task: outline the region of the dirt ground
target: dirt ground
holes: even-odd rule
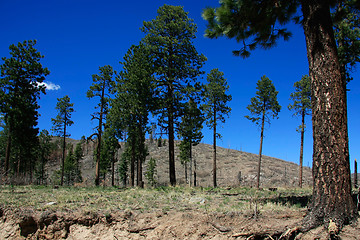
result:
[[[108,214],[79,212],[34,211],[30,209],[0,209],[0,239],[51,239],[88,240],[141,239],[280,239],[282,234],[295,226],[301,220],[305,213],[304,211],[276,212],[269,211],[261,213],[255,217],[253,213],[238,213],[234,212],[226,213],[208,213],[204,211],[185,210],[181,211],[158,211],[145,213],[138,211],[119,211]],[[339,235],[340,239],[360,239],[360,225],[359,221],[345,227]],[[298,235],[295,239],[328,239],[327,229],[320,227],[305,234]]]

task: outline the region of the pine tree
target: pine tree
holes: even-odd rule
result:
[[[131,150],[130,171],[130,185],[135,186],[135,165],[137,162],[137,185],[142,187],[143,183],[142,174],[143,176],[142,165],[146,158],[145,135],[147,130],[148,118],[150,111],[154,108],[155,104],[153,97],[153,84],[154,80],[152,76],[153,72],[151,59],[149,55],[149,49],[143,44],[131,46],[124,57],[124,60],[121,64],[123,65],[123,69],[116,78],[116,95],[112,103],[111,116],[113,127],[117,133],[127,131],[127,141]]]
[[[11,58],[2,57],[3,62],[0,66],[1,71],[0,88],[0,112],[4,114],[4,118],[8,133],[5,154],[4,170],[7,175],[10,165],[10,158],[15,150],[19,153],[13,160],[18,163],[13,162],[11,163],[18,175],[20,171],[29,170],[31,176],[34,163],[29,161],[36,158],[34,154],[37,146],[37,140],[38,128],[35,128],[37,121],[39,115],[37,111],[39,107],[37,101],[41,93],[45,93],[45,87],[41,84],[45,79],[46,76],[50,73],[48,69],[43,67],[40,61],[44,56],[34,48],[36,40],[29,40],[15,45],[13,44],[9,46]]]
[[[179,136],[182,140],[179,147],[180,149],[180,158],[181,162],[185,169],[185,178],[187,183],[187,168],[188,162],[190,165],[190,180],[189,182],[191,186],[192,178],[192,167],[194,162],[194,186],[196,186],[196,162],[194,158],[193,160],[192,153],[192,147],[198,145],[203,137],[203,135],[201,131],[203,127],[204,117],[201,111],[194,100],[190,99],[188,103],[184,106],[184,114],[178,130]]]
[[[256,186],[259,190],[260,185],[261,165],[262,151],[264,131],[265,121],[269,123],[271,118],[277,118],[279,112],[281,108],[277,100],[277,96],[278,92],[276,91],[274,86],[271,80],[265,76],[262,76],[260,80],[257,83],[256,89],[258,90],[255,97],[251,98],[251,104],[247,106],[247,108],[252,116],[247,115],[245,117],[253,122],[257,125],[261,125],[261,129],[260,144],[258,165],[257,174],[257,181]]]
[[[239,43],[243,44],[243,48],[233,53],[246,57],[250,55],[250,51],[259,46],[267,49],[273,47],[281,37],[287,41],[292,33],[286,29],[285,25],[290,22],[300,23],[304,29],[312,90],[312,121],[314,138],[313,151],[313,174],[314,184],[311,204],[309,206],[310,210],[303,221],[300,230],[305,231],[323,224],[327,225],[332,220],[339,230],[357,216],[356,207],[351,196],[350,167],[348,141],[346,88],[346,80],[341,70],[330,11],[331,7],[345,1],[313,1],[309,0],[279,1],[268,0],[262,1],[240,0],[223,0],[218,8],[208,8],[203,12],[203,16],[209,24],[205,35],[211,38],[225,36],[236,39]],[[355,9],[359,9],[358,1],[348,2]],[[342,18],[341,13],[336,16]]]
[[[55,144],[51,142],[51,136],[48,131],[44,129],[40,133],[38,137],[39,139],[38,156],[38,160],[36,164],[35,171],[37,182],[37,184],[45,184],[47,176],[46,177],[45,165],[49,160],[51,152],[55,149]]]
[[[354,7],[354,0],[347,0],[345,1],[339,1],[336,7],[336,11],[332,15],[334,23],[334,30],[337,47],[340,66],[342,76],[346,79],[346,83],[353,79],[350,74],[356,65],[360,60],[360,11]]]
[[[90,88],[87,92],[87,97],[90,99],[94,97],[99,97],[99,102],[95,108],[99,110],[92,115],[92,120],[96,119],[98,122],[97,132],[90,136],[89,138],[95,135],[97,138],[96,160],[95,179],[95,185],[99,187],[100,181],[100,172],[101,150],[103,127],[106,121],[106,117],[108,110],[110,98],[109,94],[113,91],[114,86],[113,75],[113,68],[108,65],[101,67],[99,67],[100,75],[94,74],[92,77],[93,83]]]
[[[288,107],[289,110],[295,110],[294,116],[300,115],[302,120],[301,124],[298,130],[301,134],[300,156],[299,165],[299,186],[302,187],[302,183],[303,153],[304,137],[305,127],[306,129],[305,123],[305,119],[306,115],[311,115],[311,84],[309,76],[305,74],[302,79],[294,84],[295,92],[290,94],[290,99],[293,100],[293,104],[290,104]]]
[[[158,9],[158,16],[153,20],[144,23],[142,30],[146,35],[142,41],[151,48],[154,69],[156,78],[156,92],[160,101],[159,104],[160,107],[156,113],[159,114],[161,127],[167,131],[169,142],[169,170],[170,184],[174,186],[176,184],[175,165],[175,154],[174,150],[175,126],[181,115],[180,103],[187,101],[184,91],[187,86],[193,84],[198,76],[202,73],[200,70],[206,58],[197,52],[192,42],[195,39],[196,27],[192,19],[188,18],[188,14],[184,11],[182,7],[165,5]]]
[[[223,73],[217,69],[212,69],[210,73],[207,76],[207,84],[204,88],[204,103],[202,107],[204,109],[206,121],[207,126],[213,129],[213,186],[217,188],[217,178],[216,173],[217,169],[216,164],[216,139],[221,137],[217,130],[218,122],[225,123],[225,116],[228,116],[231,110],[230,106],[227,106],[228,102],[232,99],[231,95],[227,94],[229,87]]]
[[[57,136],[61,136],[62,138],[62,152],[61,173],[61,180],[60,185],[62,186],[64,182],[65,158],[66,160],[66,138],[71,136],[70,135],[67,131],[67,127],[73,125],[74,122],[71,120],[71,116],[74,111],[73,104],[74,106],[74,104],[70,102],[70,97],[67,95],[62,98],[57,99],[58,101],[56,105],[56,110],[58,110],[58,115],[54,118],[51,119],[53,126],[52,130]]]
[[[110,165],[111,171],[111,185],[114,186],[115,184],[115,162],[117,161],[116,157],[116,153],[120,147],[117,137],[116,139],[115,131],[111,126],[111,125],[106,124],[103,136],[103,140],[101,158],[100,164],[104,175],[105,175],[108,170]]]

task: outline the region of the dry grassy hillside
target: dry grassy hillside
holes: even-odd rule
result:
[[[255,186],[258,155],[235,150],[217,147],[217,164],[218,170],[217,172],[218,186]],[[262,160],[261,183],[261,187],[274,187],[297,186],[299,166],[291,162],[266,156],[263,156]],[[193,148],[193,157],[197,163],[197,185],[202,187],[212,186],[212,145],[204,144],[200,144]],[[147,141],[149,155],[144,165],[144,172],[146,171],[148,160],[152,157],[156,159],[157,165],[157,174],[156,178],[159,185],[167,185],[169,182],[168,157],[168,146],[166,141],[166,146],[158,147],[156,141],[153,142]],[[89,185],[93,184],[95,168],[93,157],[94,143],[83,144],[84,156],[80,163],[83,178],[85,183]],[[185,175],[184,166],[181,165],[179,157],[179,150],[177,146],[175,149],[176,161],[176,176],[178,184],[185,184]],[[303,175],[304,186],[311,185],[312,181],[311,172],[310,168],[304,166]],[[59,159],[48,162],[48,175],[51,179],[52,172],[59,168]],[[121,148],[118,153],[118,160],[125,146],[121,142]],[[79,141],[70,139],[69,140],[73,145]],[[109,185],[110,175],[106,184]],[[146,186],[147,181],[144,177]],[[116,182],[118,184],[118,178]]]

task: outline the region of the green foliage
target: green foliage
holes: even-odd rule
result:
[[[45,169],[45,165],[49,160],[51,152],[55,150],[56,146],[56,144],[51,141],[52,136],[50,135],[48,131],[44,129],[44,130],[41,131],[39,136],[37,137],[39,138],[38,157],[35,168],[35,177],[37,184],[44,184],[46,183],[47,175]]]
[[[5,172],[7,173],[10,167],[14,170],[23,172],[27,171],[32,172],[34,165],[33,159],[36,159],[35,152],[38,143],[37,140],[38,129],[36,127],[39,115],[37,111],[39,107],[37,101],[41,93],[45,93],[45,88],[42,84],[46,76],[50,73],[48,69],[43,67],[40,61],[43,57],[34,47],[36,43],[34,39],[9,46],[11,58],[3,57],[3,62],[0,66],[1,73],[0,84],[0,111],[4,116],[4,120],[8,130],[7,146],[11,146],[6,153],[5,162]],[[19,163],[15,165],[15,161]]]
[[[95,119],[99,120],[100,118],[104,118],[104,120],[107,112],[108,112],[108,108],[110,100],[110,96],[108,95],[113,91],[114,85],[113,76],[114,72],[113,69],[110,65],[106,65],[102,67],[99,67],[100,74],[93,74],[92,77],[93,84],[91,85],[89,90],[87,91],[86,96],[90,99],[96,97],[100,99],[99,103],[96,105],[95,109],[99,110],[93,114],[92,115],[92,120]]]
[[[226,104],[232,100],[232,96],[227,93],[229,87],[225,78],[224,77],[224,73],[216,69],[212,69],[207,76],[207,83],[204,87],[203,95],[204,99],[204,103],[202,106],[205,116],[207,126],[212,129],[217,125],[218,121],[224,124],[225,120],[225,116],[228,116],[232,109]],[[216,133],[218,138],[222,136],[218,133]]]
[[[62,137],[62,151],[61,172],[61,183],[59,184],[63,185],[64,179],[65,164],[66,144],[66,137],[68,137],[71,135],[67,133],[67,127],[72,125],[74,123],[71,119],[71,115],[74,111],[73,107],[74,103],[70,103],[70,99],[67,95],[62,98],[57,98],[58,101],[56,105],[56,110],[58,110],[58,114],[55,118],[51,118],[53,125],[52,131],[57,135]]]
[[[186,164],[190,162],[191,144],[189,141],[183,140],[182,140],[179,145],[180,154],[179,155],[181,164],[185,166],[186,166]]]
[[[70,102],[70,97],[67,95],[62,98],[57,98],[58,101],[55,108],[58,112],[58,115],[54,118],[51,119],[53,125],[52,130],[57,136],[65,137],[69,137],[71,135],[66,132],[66,130],[67,126],[71,126],[75,123],[71,120],[71,116],[74,111],[74,107],[73,109],[74,104]]]
[[[334,28],[335,38],[337,45],[338,53],[340,64],[342,68],[342,73],[348,83],[352,78],[350,75],[355,66],[360,60],[359,55],[360,57],[360,11],[353,5],[357,2],[354,0],[347,0],[345,1],[339,1],[335,11],[333,14]]]
[[[277,118],[279,111],[280,113],[281,107],[277,100],[278,91],[276,91],[274,86],[271,80],[264,75],[257,83],[256,92],[256,96],[251,99],[251,104],[247,106],[247,108],[252,116],[247,115],[245,117],[253,122],[257,125],[261,125],[263,119],[270,124],[270,118]]]
[[[83,156],[83,152],[81,144],[81,142],[79,142],[76,146],[74,152],[73,150],[73,146],[71,145],[69,146],[69,150],[65,160],[64,173],[64,180],[67,185],[71,185],[76,182],[81,182],[82,178],[80,169],[79,162]]]
[[[156,178],[157,173],[156,166],[156,159],[152,158],[151,157],[148,163],[147,169],[145,173],[145,176],[150,186],[155,187],[157,183]]]
[[[121,156],[120,163],[118,167],[119,176],[121,181],[122,181],[124,187],[125,186],[127,185],[128,173],[128,166],[131,160],[131,151],[130,147],[126,147]]]
[[[195,93],[189,90],[194,86],[198,88],[196,84],[196,78],[204,72],[200,70],[206,59],[204,55],[198,53],[193,45],[193,39],[195,39],[197,28],[192,19],[188,18],[188,14],[179,6],[174,6],[164,5],[158,9],[158,15],[155,19],[148,22],[144,22],[143,32],[147,34],[142,41],[151,49],[151,55],[155,77],[156,75],[155,96],[158,101],[158,107],[155,113],[159,115],[160,125],[165,129],[171,128],[177,119],[182,116],[182,103],[187,101],[191,92],[195,98]]]
[[[98,141],[97,141],[95,177],[95,184],[97,187],[100,183],[99,181],[101,169],[101,163],[100,165],[101,158],[101,154],[102,134],[104,125],[106,121],[107,114],[109,110],[110,94],[112,93],[115,84],[113,80],[113,76],[114,72],[112,67],[108,65],[101,67],[99,67],[100,75],[94,74],[92,77],[93,83],[90,88],[87,92],[87,97],[90,99],[94,97],[99,97],[99,102],[95,108],[97,110],[92,116],[92,120],[96,119],[98,122],[97,132],[88,138],[90,138],[95,135],[97,137]]]
[[[234,55],[246,58],[250,56],[250,52],[259,46],[265,49],[275,46],[277,41],[281,38],[288,41],[292,34],[284,25],[291,21],[299,22],[299,16],[297,16],[297,9],[301,1],[274,1],[270,0],[264,1],[240,0],[222,0],[219,7],[215,8],[206,8],[203,12],[202,16],[208,23],[207,28],[205,32],[205,36],[211,38],[216,38],[223,36],[234,39],[244,46],[239,50],[233,51]]]
[[[187,105],[186,103],[183,109],[184,113],[183,117],[182,115],[182,120],[179,126],[178,132],[180,137],[185,141],[189,142],[193,146],[194,146],[200,143],[200,142],[203,137],[203,135],[201,131],[203,127],[204,117],[201,111],[198,107],[196,103],[196,102],[191,99],[190,99]]]
[[[293,100],[293,104],[289,104],[288,108],[289,110],[293,110],[295,116],[310,115],[311,113],[311,81],[309,76],[305,74],[302,78],[302,79],[294,84],[295,90],[295,92],[290,94],[290,100]],[[299,130],[301,131],[301,129],[306,129],[304,128],[306,127],[301,125]]]

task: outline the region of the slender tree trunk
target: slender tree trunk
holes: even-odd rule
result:
[[[145,147],[144,146],[144,140],[142,127],[142,123],[140,120],[138,127],[138,128],[139,148],[140,152],[138,159],[137,172],[137,186],[143,188],[142,171],[142,164],[144,156]]]
[[[65,115],[64,123],[63,140],[62,156],[61,165],[61,181],[60,185],[63,186],[64,180],[64,166],[66,151],[66,133],[67,119]]]
[[[300,152],[299,169],[299,187],[302,188],[303,176],[303,151],[304,141],[305,123],[305,111],[302,111],[302,117],[301,134],[301,141]]]
[[[111,184],[113,186],[115,186],[115,156],[114,156],[113,155],[111,166],[111,174],[112,178],[110,179],[112,179]],[[114,154],[115,155],[115,152]]]
[[[176,185],[176,180],[175,161],[174,141],[174,115],[173,96],[173,86],[169,86],[168,89],[168,98],[170,102],[169,104],[168,111],[168,120],[169,148],[169,173],[171,187]]]
[[[354,186],[357,190],[358,186],[358,182],[357,169],[357,161],[355,158],[354,167]]]
[[[135,149],[136,141],[133,135],[131,141],[131,155],[130,172],[130,183],[131,187],[134,187],[135,183],[135,167],[136,151]]]
[[[216,170],[217,172],[216,159],[216,126],[217,128],[216,119],[216,110],[214,105],[213,125],[214,123],[213,128],[213,186],[216,187],[217,187],[217,177]]]
[[[98,141],[97,152],[96,161],[95,185],[98,186],[99,186],[100,182],[100,163],[101,153],[102,135],[102,130],[104,110],[105,100],[104,101],[105,93],[105,80],[103,80],[102,93],[101,92],[100,107],[99,121],[98,130]]]
[[[313,194],[311,203],[309,207],[309,212],[303,221],[302,227],[305,231],[332,220],[339,229],[357,216],[356,208],[351,196],[350,165],[349,160],[348,139],[347,116],[346,89],[346,83],[341,74],[330,14],[330,8],[327,1],[313,0],[302,0],[303,24],[307,47],[307,53],[309,64],[309,70],[312,83],[312,99],[313,151]]]
[[[194,169],[193,176],[194,182],[193,186],[196,187],[197,185],[197,164],[196,159],[193,159]]]
[[[192,182],[192,161],[193,163],[192,154],[192,143],[190,143],[190,147],[189,156],[190,154],[189,159],[190,159],[189,164],[189,185],[191,188]]]
[[[259,157],[258,163],[257,176],[257,182],[256,186],[258,190],[260,187],[260,179],[261,169],[261,165],[262,151],[264,130],[265,120],[265,109],[262,117],[262,121],[261,132],[260,140]],[[265,108],[265,106],[264,105],[264,110]]]
[[[9,128],[7,139],[7,141],[5,157],[5,176],[7,176],[9,169],[9,163],[11,151],[11,143],[12,143],[10,127]]]

